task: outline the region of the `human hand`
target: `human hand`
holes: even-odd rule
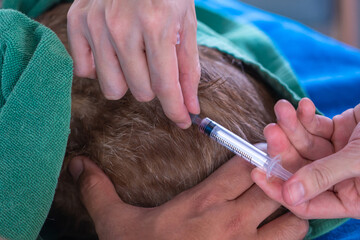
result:
[[[253,171],[252,176],[255,182],[265,191],[268,196],[282,204],[297,215],[303,218],[327,218],[360,217],[359,177],[360,167],[359,163],[360,155],[360,105],[346,111],[340,115],[334,117],[332,121],[324,116],[315,115],[315,107],[309,99],[302,99],[297,111],[287,101],[279,101],[274,108],[278,119],[278,124],[270,124],[265,128],[264,133],[268,143],[268,151],[270,155],[281,155],[285,166],[294,170],[301,168],[285,183],[279,180],[271,182],[266,181],[264,174],[257,169]]]
[[[288,213],[258,228],[259,224],[279,207],[278,203],[269,199],[252,181],[250,177],[251,167],[243,162],[238,156],[231,159],[205,180],[198,185],[180,194],[173,199],[158,207],[152,208],[142,208],[129,205],[121,201],[116,192],[112,183],[102,171],[92,162],[88,159],[83,157],[77,157],[70,162],[69,169],[77,183],[80,190],[83,202],[95,224],[96,230],[100,239],[208,239],[280,239],[288,240],[295,239],[301,239],[306,235],[308,228],[307,221],[298,218],[292,214]]]
[[[182,0],[178,1],[166,0],[75,0],[68,13],[68,34],[71,53],[74,60],[74,71],[77,76],[98,79],[105,97],[112,100],[120,99],[129,88],[135,98],[139,101],[146,102],[151,100],[156,96],[160,101],[166,115],[181,128],[187,128],[192,124],[188,113],[198,114],[200,110],[197,95],[197,89],[200,77],[200,68],[196,38],[197,22],[195,13],[194,0]],[[180,38],[180,44],[177,45],[178,34]]]

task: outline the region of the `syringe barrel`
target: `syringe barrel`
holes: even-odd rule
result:
[[[267,172],[269,177],[273,169],[275,174],[276,175],[286,181],[291,175],[287,170],[283,169],[277,160],[271,158],[265,153],[235,134],[208,118],[204,118],[199,125],[200,131],[208,135],[217,142],[236,154],[240,156],[247,161],[256,166]]]
[[[236,154],[240,156],[254,165],[266,171],[265,166],[268,161],[268,157],[267,154],[258,149],[240,137],[208,118],[204,118],[201,123],[199,127],[202,132],[208,135],[217,142]]]

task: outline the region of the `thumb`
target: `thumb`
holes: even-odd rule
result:
[[[342,181],[356,176],[360,173],[355,170],[359,168],[357,162],[360,158],[359,154],[355,153],[360,151],[357,149],[348,149],[344,148],[343,150],[305,166],[299,170],[286,182],[283,184],[282,193],[285,203],[291,206],[296,206],[309,200],[315,197],[321,193],[327,190],[336,184]]]
[[[111,181],[98,166],[89,159],[85,157],[77,157],[72,159],[69,165],[69,170],[74,180],[77,184],[81,194],[82,201],[91,217],[96,224],[103,217],[105,212],[110,208],[116,204],[122,203]]]

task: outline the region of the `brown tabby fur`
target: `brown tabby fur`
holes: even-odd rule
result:
[[[165,117],[158,100],[154,100],[148,103],[137,102],[129,92],[119,101],[109,101],[104,98],[101,92],[97,81],[75,77],[73,81],[71,130],[63,170],[61,174],[55,199],[55,206],[68,213],[82,215],[78,194],[71,178],[65,168],[72,157],[79,155],[84,155],[88,156],[99,165],[112,180],[120,197],[126,202],[137,206],[150,207],[159,205],[169,200],[179,193],[199,183],[233,155],[223,147],[219,145],[200,133],[195,127],[183,131]],[[262,132],[266,124],[274,121],[273,107],[275,99],[264,84],[245,73],[243,68],[249,69],[231,57],[218,51],[203,46],[199,46],[201,66],[201,80],[199,88],[199,95],[202,117],[209,117],[252,143],[265,141]],[[62,4],[42,16],[37,20],[55,31],[66,47],[68,47],[66,27],[66,14],[70,4]]]

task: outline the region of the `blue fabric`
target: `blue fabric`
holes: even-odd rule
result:
[[[307,92],[308,96],[314,101],[319,110],[327,116],[331,117],[357,105],[360,101],[360,51],[321,34],[301,24],[287,18],[266,12],[242,3],[237,0],[195,0],[196,4],[220,13],[230,19],[239,21],[249,22],[255,25],[267,34],[274,43],[278,49],[289,62],[298,78],[300,83]],[[351,219],[344,224],[329,233],[317,238],[317,240],[345,240],[360,239],[360,220]]]
[[[344,224],[330,232],[320,237],[315,239],[316,240],[356,240],[360,239],[360,220],[355,219],[351,219]]]
[[[196,5],[205,5],[215,11],[224,13],[225,16],[234,20],[250,22],[258,27],[268,35],[283,55],[289,62],[298,78],[300,83],[321,112],[330,117],[340,113],[347,109],[356,106],[360,101],[360,51],[314,31],[309,28],[290,19],[266,12],[242,3],[236,0],[195,0]]]

